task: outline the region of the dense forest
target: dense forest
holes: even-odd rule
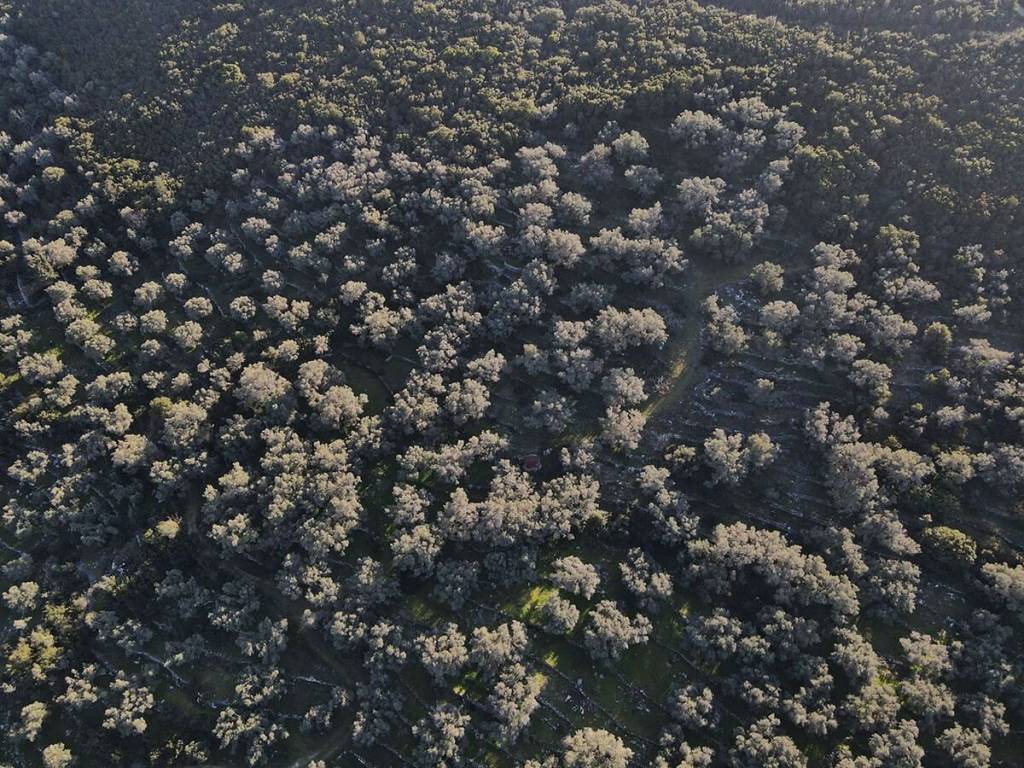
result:
[[[0,768],[256,767],[324,768],[1021,768],[1024,750],[1024,5],[1008,0],[0,0]]]

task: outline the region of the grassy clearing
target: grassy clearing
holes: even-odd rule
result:
[[[667,354],[669,362],[665,378],[670,384],[661,394],[650,399],[643,409],[645,416],[649,418],[670,405],[681,401],[696,381],[702,368],[700,361],[702,333],[702,321],[700,317],[700,306],[706,298],[723,286],[745,278],[751,269],[750,263],[724,264],[717,262],[707,262],[687,273],[683,282],[673,290],[674,299],[669,299],[670,306],[677,304],[688,321],[682,331],[670,340]]]
[[[541,620],[541,610],[545,604],[558,594],[558,590],[554,587],[543,585],[533,585],[519,594],[512,600],[502,605],[502,609],[507,613],[514,616],[522,621],[537,623]]]

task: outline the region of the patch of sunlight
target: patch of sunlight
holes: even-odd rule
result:
[[[546,685],[549,679],[548,676],[540,672],[537,672],[531,675],[531,680],[535,681],[539,689],[543,689]]]
[[[507,611],[522,620],[534,620],[539,619],[539,610],[559,592],[556,588],[542,585],[535,585],[522,594],[514,601],[506,606]]]
[[[431,603],[421,596],[415,595],[408,600],[407,606],[409,610],[416,619],[425,622],[434,622],[438,615],[436,609]]]

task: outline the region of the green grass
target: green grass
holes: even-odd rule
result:
[[[558,590],[554,587],[543,585],[533,585],[521,593],[514,599],[502,606],[503,610],[523,621],[539,622],[541,617],[540,611],[546,603],[558,594]]]
[[[407,598],[406,606],[410,614],[417,620],[426,623],[435,624],[445,617],[439,608],[423,595],[415,594]]]

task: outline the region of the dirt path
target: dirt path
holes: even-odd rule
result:
[[[701,361],[703,350],[703,321],[700,308],[706,298],[726,286],[734,284],[747,276],[751,268],[749,263],[728,265],[706,265],[687,274],[685,283],[672,291],[667,303],[686,318],[686,322],[680,333],[670,340],[667,356],[670,362],[665,378],[670,383],[664,392],[650,399],[642,411],[649,420],[660,412],[685,398],[706,368]]]

